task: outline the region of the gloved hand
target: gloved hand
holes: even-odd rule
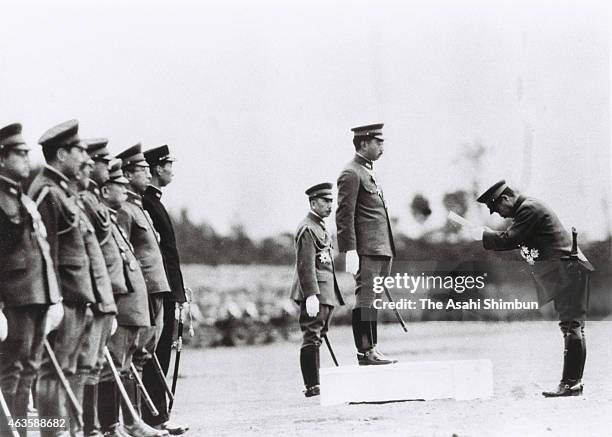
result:
[[[318,295],[311,295],[306,298],[306,311],[309,317],[314,317],[318,314],[320,305],[319,304],[319,300],[317,296]]]
[[[0,342],[2,342],[7,338],[8,334],[8,327],[7,320],[2,311],[0,309]]]
[[[346,252],[346,263],[345,261],[346,266],[345,271],[350,273],[354,275],[356,275],[358,270],[359,270],[359,255],[358,255],[356,250],[353,250]]]
[[[50,306],[47,312],[46,320],[45,325],[45,331],[44,329],[45,336],[52,331],[56,329],[60,324],[63,318],[64,314],[64,310],[62,302],[58,302]]]
[[[118,324],[116,317],[114,317],[112,321],[111,330],[111,336],[114,335],[117,330]]]

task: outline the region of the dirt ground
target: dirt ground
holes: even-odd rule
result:
[[[587,328],[588,356],[584,379],[585,393],[583,397],[544,399],[539,392],[555,387],[561,374],[562,354],[561,334],[554,322],[481,323],[475,322],[431,322],[411,324],[407,335],[396,325],[384,325],[379,333],[379,343],[384,353],[404,361],[414,361],[486,358],[492,360],[494,373],[494,398],[487,400],[460,401],[446,400],[320,407],[318,398],[303,398],[298,358],[299,334],[290,341],[261,346],[191,350],[185,350],[174,420],[191,424],[190,436],[280,435],[319,436],[369,435],[434,436],[612,436],[612,322],[590,322]],[[355,363],[350,327],[337,327],[329,333],[341,365]],[[322,350],[322,367],[333,365],[326,350]]]

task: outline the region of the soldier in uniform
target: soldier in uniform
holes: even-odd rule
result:
[[[116,156],[122,160],[124,174],[129,183],[129,188],[127,192],[127,200],[118,211],[117,221],[120,227],[125,231],[128,236],[141,267],[145,280],[148,292],[152,328],[148,334],[140,333],[138,348],[133,357],[134,363],[139,369],[147,370],[146,381],[155,381],[155,385],[160,383],[152,366],[144,367],[147,361],[151,359],[160,338],[163,327],[164,313],[163,303],[165,294],[170,293],[170,287],[166,275],[163,259],[159,245],[159,235],[153,225],[151,217],[144,209],[142,203],[142,196],[146,190],[151,178],[149,167],[141,150],[141,144],[136,144]],[[163,430],[164,423],[155,426]],[[148,391],[152,385],[145,385]],[[152,376],[147,373],[154,372]]]
[[[322,339],[327,333],[334,305],[345,305],[336,280],[334,267],[331,237],[326,231],[324,219],[331,214],[333,196],[331,183],[321,183],[310,188],[305,192],[309,199],[311,210],[298,226],[295,239],[296,253],[296,266],[291,291],[291,297],[300,307],[299,322],[303,337],[300,353],[300,364],[305,386],[305,397],[319,396],[319,351]]]
[[[47,163],[33,181],[29,191],[30,195],[38,205],[38,209],[46,228],[50,250],[63,299],[64,317],[56,332],[50,334],[49,339],[62,371],[69,380],[76,396],[80,396],[80,378],[76,377],[77,360],[86,338],[88,324],[93,316],[90,308],[96,301],[91,276],[91,267],[85,236],[92,229],[77,204],[78,195],[70,187],[78,176],[81,166],[88,157],[78,135],[78,120],[71,120],[47,130],[39,140]],[[40,416],[46,417],[71,416],[70,423],[76,423],[77,417],[75,410],[67,406],[66,392],[48,356],[43,361],[39,374],[37,385],[37,397],[42,400],[37,405]],[[56,435],[47,431],[40,435]]]
[[[346,270],[356,275],[356,298],[355,307],[352,313],[352,326],[359,365],[375,365],[390,364],[397,361],[385,357],[377,348],[377,311],[373,306],[375,295],[373,288],[373,277],[378,276],[386,276],[390,274],[391,265],[395,250],[389,217],[382,190],[374,172],[373,163],[381,157],[383,150],[382,123],[353,128],[354,137],[353,142],[356,153],[354,157],[346,166],[338,178],[338,205],[336,213],[336,219],[339,251],[346,253]]]
[[[576,259],[570,262],[561,259],[571,254],[572,238],[552,209],[539,200],[518,194],[502,180],[493,185],[476,200],[487,205],[491,214],[497,213],[504,218],[512,218],[512,224],[504,231],[494,231],[486,227],[473,229],[476,240],[482,239],[484,248],[488,250],[508,250],[519,249],[522,256],[531,267],[540,305],[544,305],[552,300],[559,317],[565,347],[562,378],[556,390],[542,393],[546,397],[580,396],[583,390],[582,379],[586,357],[586,345],[584,333],[588,302],[590,272],[594,270],[592,266],[582,253],[578,252]]]
[[[77,361],[77,373],[81,378],[80,382],[85,388],[78,393],[83,393],[83,402],[84,436],[101,436],[97,413],[98,385],[101,367],[104,361],[104,349],[112,333],[117,327],[116,317],[117,309],[114,298],[111,281],[101,247],[110,237],[110,219],[106,209],[102,206],[98,198],[99,190],[96,183],[91,184],[90,176],[94,166],[94,160],[90,159],[82,165],[76,185],[79,196],[77,203],[85,215],[90,231],[85,234],[86,246],[90,260],[92,281],[96,303],[91,306],[94,316],[88,329],[87,336]],[[89,147],[100,143],[100,139],[82,141],[89,151]]]
[[[162,333],[155,352],[163,371],[166,375],[169,369],[172,343],[176,325],[176,315],[181,316],[185,311],[178,311],[178,307],[187,303],[179,256],[172,222],[168,213],[161,201],[162,188],[171,183],[173,176],[172,166],[175,159],[171,156],[167,144],[144,152],[152,176],[151,180],[142,197],[143,208],[149,213],[156,231],[160,234],[160,247],[171,292],[164,295],[164,319]],[[183,434],[189,427],[168,422],[169,418],[164,387],[157,383],[157,376],[153,369],[146,368],[155,364],[151,361],[146,366],[143,374],[145,384],[151,388],[150,395],[160,414],[156,417],[145,412],[144,418],[147,423],[154,426],[159,425],[168,430],[174,435]],[[152,376],[156,379],[148,381]]]
[[[58,326],[62,316],[61,298],[46,238],[46,230],[34,202],[22,192],[20,183],[28,176],[30,171],[28,154],[29,150],[21,134],[22,126],[16,123],[0,128],[0,255],[0,305],[4,306],[0,311],[0,319],[5,320],[8,337],[0,339],[0,387],[12,416],[16,418],[26,418],[30,391],[40,365],[44,340],[48,331]],[[21,429],[21,435],[25,435],[25,429]],[[48,314],[50,306],[55,309]]]
[[[117,331],[110,338],[108,348],[114,363],[120,373],[124,386],[137,405],[136,386],[130,378],[130,365],[138,344],[138,338],[141,330],[146,336],[150,327],[149,303],[145,280],[127,234],[117,225],[117,212],[126,200],[129,181],[124,177],[121,168],[123,162],[119,159],[114,159],[107,170],[96,171],[95,166],[92,177],[99,187],[102,203],[99,208],[106,208],[110,222],[110,235],[101,246],[109,273],[118,310],[117,318],[118,324]],[[109,364],[105,363],[103,367],[99,385],[99,413],[102,430],[110,437],[124,437],[128,435],[136,437],[154,437],[168,434],[151,428],[140,419],[136,420],[124,413],[125,430],[119,421],[120,394]],[[107,153],[89,149],[95,160],[95,154]]]

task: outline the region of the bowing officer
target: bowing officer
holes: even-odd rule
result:
[[[64,317],[56,332],[49,336],[50,343],[62,370],[76,395],[81,397],[79,377],[75,376],[78,356],[86,339],[88,326],[93,316],[90,308],[96,301],[91,275],[91,266],[84,235],[93,231],[77,203],[78,196],[70,186],[74,184],[79,174],[81,166],[88,158],[78,134],[78,120],[71,120],[47,130],[39,140],[47,164],[42,169],[32,182],[29,193],[36,203],[46,229],[51,255],[58,279],[63,300]],[[67,406],[67,399],[65,391],[49,357],[44,358],[39,374],[37,385],[37,396],[43,401],[38,403],[39,416],[48,417],[70,416],[72,424],[77,422],[77,412]],[[41,436],[56,435],[47,431],[41,431]]]
[[[176,327],[176,314],[180,316],[185,311],[178,311],[180,306],[186,304],[185,290],[173,225],[170,217],[165,207],[161,201],[162,189],[172,182],[174,176],[172,167],[175,160],[171,155],[167,144],[143,152],[150,169],[151,180],[142,197],[142,203],[145,210],[149,213],[153,224],[160,237],[159,243],[171,292],[164,295],[163,305],[164,309],[163,329],[155,352],[164,374],[168,373],[174,332]],[[187,426],[170,423],[164,387],[153,381],[148,381],[144,383],[151,387],[150,395],[155,404],[159,406],[159,415],[155,416],[145,413],[145,421],[151,425],[163,425],[164,429],[172,430],[172,435],[181,434],[187,430]],[[144,372],[144,377],[156,377],[155,372]],[[152,361],[145,366],[154,366]]]
[[[530,266],[540,305],[553,301],[560,320],[559,324],[564,338],[564,354],[562,378],[556,390],[541,393],[546,397],[580,396],[583,390],[582,379],[586,357],[586,343],[584,333],[587,310],[590,273],[595,269],[576,246],[575,253],[571,254],[573,244],[571,235],[564,227],[557,216],[551,208],[539,200],[519,194],[502,180],[493,185],[480,196],[476,201],[486,204],[491,214],[498,213],[501,217],[513,219],[511,225],[504,231],[494,231],[488,228],[478,228],[474,230],[474,237],[478,240],[482,239],[484,248],[488,250],[519,250],[522,257]]]
[[[16,123],[0,128],[0,285],[0,319],[5,319],[8,331],[6,339],[0,338],[0,387],[13,418],[26,419],[30,391],[40,365],[44,340],[48,331],[60,322],[62,314],[61,298],[46,236],[46,231],[35,203],[21,191],[21,181],[28,177],[30,169],[28,154],[30,150],[22,136],[22,126]],[[37,400],[44,411],[47,407],[43,397]],[[47,316],[51,304],[55,310]],[[20,430],[22,436],[26,430]]]
[[[319,396],[319,351],[322,339],[328,330],[334,306],[345,305],[335,275],[331,237],[326,231],[324,219],[331,214],[333,197],[331,183],[321,183],[310,188],[305,192],[309,199],[311,210],[298,226],[295,237],[296,263],[290,297],[300,306],[299,322],[303,337],[300,353],[300,365],[305,386],[305,397]]]
[[[356,297],[355,307],[352,313],[352,327],[359,365],[375,365],[390,364],[397,361],[386,357],[377,349],[377,311],[372,304],[376,297],[373,287],[373,278],[377,276],[386,276],[390,274],[392,259],[395,254],[395,248],[387,208],[381,187],[373,168],[374,162],[382,156],[384,139],[382,135],[383,124],[375,124],[352,128],[355,156],[345,167],[338,179],[338,205],[336,213],[336,220],[339,251],[346,253],[346,270],[355,275],[356,287],[355,291]]]

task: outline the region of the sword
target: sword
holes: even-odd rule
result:
[[[79,426],[81,429],[83,426],[83,419],[82,417],[83,413],[82,408],[74,394],[62,370],[49,342],[46,338],[44,341],[44,347],[49,357],[59,379],[62,385],[66,392],[71,405],[77,414],[76,415],[76,419]]]
[[[176,392],[176,388],[177,384],[180,359],[182,349],[183,335],[183,320],[182,314],[183,310],[182,305],[179,308],[179,321],[177,330],[178,334],[176,344],[176,352],[173,373],[172,387],[171,390],[173,396],[170,400],[168,407],[169,414],[174,404],[174,396]]]
[[[160,379],[165,390],[168,395],[171,402],[174,400],[174,395],[169,386],[160,363],[155,353],[153,355],[153,362],[156,372],[160,378]]]
[[[133,363],[131,363],[130,368],[134,378],[144,398],[146,404],[150,411],[153,416],[158,416],[159,412],[155,406],[139,375],[137,370]]]
[[[140,419],[135,409],[123,384],[119,373],[113,361],[110,351],[106,345],[104,348],[104,355],[107,362],[108,363],[121,395],[124,402],[126,404],[130,414],[134,422],[138,422]]]
[[[326,334],[323,337],[331,355],[333,361],[338,368],[339,364],[337,360],[330,342]]]
[[[6,423],[3,423],[3,425],[6,425],[7,429],[9,429],[12,437],[19,437],[19,435],[17,431],[13,428],[9,426],[8,422],[8,418],[12,416],[4,397],[2,392],[0,389],[0,410],[2,413],[4,417]]]
[[[408,331],[405,323],[401,315],[396,307],[396,304],[393,309],[396,317],[398,321],[402,327],[405,333],[408,333]],[[393,302],[395,304],[395,302],[392,296],[389,291],[386,287],[383,287],[386,295],[389,302]]]

